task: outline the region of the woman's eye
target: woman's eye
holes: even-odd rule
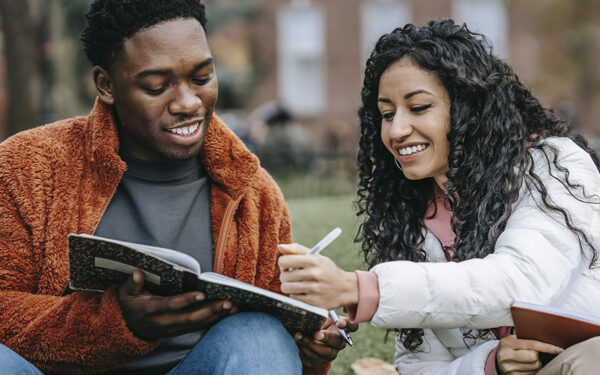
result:
[[[382,113],[382,118],[386,120],[394,119],[393,118],[395,113],[393,112],[387,112],[383,114]]]
[[[426,104],[428,105],[424,105],[412,107],[411,108],[410,110],[413,112],[421,112],[430,108],[431,106],[431,104]]]

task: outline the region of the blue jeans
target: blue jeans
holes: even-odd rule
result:
[[[231,315],[211,327],[183,360],[166,375],[240,374],[256,375],[281,374],[302,374],[302,368],[297,346],[291,335],[287,332],[279,320],[269,314],[254,312],[245,312]],[[44,375],[40,371],[15,352],[0,344],[0,362],[8,375]]]
[[[302,368],[297,345],[291,336],[285,329],[279,320],[269,314],[253,312],[246,312],[232,315],[222,320],[212,327],[190,352],[168,375],[239,374],[257,375],[270,374],[302,374]]]
[[[0,363],[2,363],[2,369],[3,373],[14,375],[44,375],[38,369],[22,357],[4,345],[0,344]]]

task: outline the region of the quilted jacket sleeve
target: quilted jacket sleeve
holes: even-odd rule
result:
[[[477,346],[466,354],[462,356],[456,357],[441,343],[432,330],[425,329],[423,338],[424,342],[419,351],[415,352],[408,351],[398,340],[396,346],[396,358],[393,366],[398,370],[400,374],[423,375],[484,375],[484,370],[485,362],[488,355],[498,344],[498,340],[491,340]]]
[[[379,307],[371,322],[375,326],[393,328],[454,328],[458,327],[485,328],[512,325],[509,307],[516,300],[542,304],[548,304],[559,298],[566,289],[589,265],[589,257],[583,256],[578,237],[566,227],[562,215],[542,209],[539,193],[525,189],[496,245],[495,252],[483,259],[473,259],[457,263],[415,263],[403,261],[389,262],[375,266],[372,271],[378,275],[380,292]],[[552,200],[566,210],[573,223],[587,233],[594,245],[599,248],[597,229],[600,224],[599,204],[590,204],[571,196],[561,181],[551,175],[544,156],[539,152],[534,155],[536,162],[536,172],[543,180]],[[600,176],[589,155],[569,140],[558,139],[552,142],[560,149],[560,164],[570,171],[569,180],[583,185],[587,194],[596,194],[600,189]],[[596,311],[600,311],[600,301],[589,301]],[[552,175],[559,174],[554,169]]]

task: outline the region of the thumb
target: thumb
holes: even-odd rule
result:
[[[135,269],[131,277],[124,282],[121,287],[121,291],[128,295],[138,295],[142,293],[144,282],[144,275],[142,271],[138,269]]]

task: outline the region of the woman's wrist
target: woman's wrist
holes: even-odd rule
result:
[[[345,271],[343,275],[343,283],[340,285],[344,285],[344,289],[340,296],[340,305],[343,306],[357,304],[359,296],[358,279],[355,272],[347,272]]]

